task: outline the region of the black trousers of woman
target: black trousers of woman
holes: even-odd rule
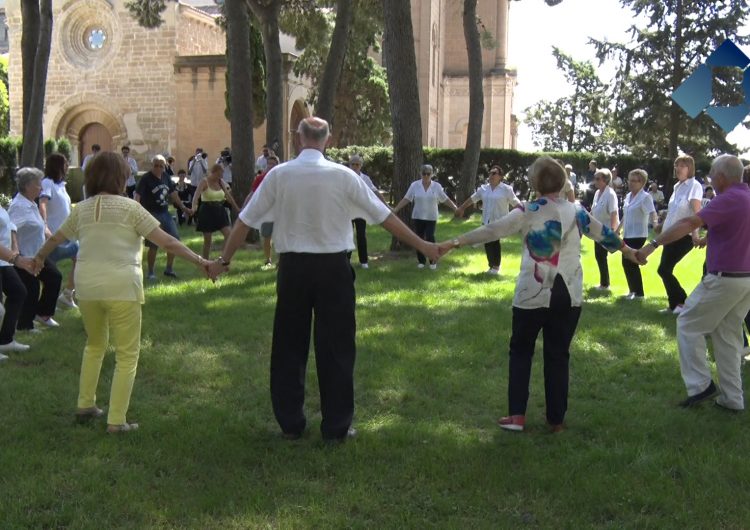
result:
[[[610,281],[607,258],[609,253],[603,246],[598,243],[594,243],[595,258],[599,269],[600,277],[600,286],[609,287]]]
[[[622,265],[629,289],[629,293],[633,293],[637,296],[642,297],[644,296],[643,284],[640,266],[627,259],[623,256],[622,261]],[[641,249],[644,245],[647,238],[643,237],[641,238],[624,238],[625,244],[634,249]]]
[[[679,305],[684,304],[687,297],[687,294],[673,273],[675,267],[680,260],[688,254],[693,247],[692,239],[689,234],[680,239],[664,246],[663,249],[660,263],[657,271],[663,282],[667,295],[670,309],[672,310]]]
[[[488,267],[495,269],[499,269],[501,265],[501,245],[499,240],[487,243],[484,245],[488,262]]]
[[[35,316],[54,316],[57,300],[60,293],[62,281],[62,275],[53,263],[48,258],[37,278],[22,269],[17,269],[18,274],[27,291],[27,295],[18,320],[18,329],[32,329]]]
[[[750,333],[750,311],[746,316],[744,320],[745,324],[745,327],[748,333]],[[749,346],[747,334],[743,333],[744,345],[745,349]]]
[[[423,220],[419,219],[413,219],[414,223],[414,230],[417,236],[428,242],[435,242],[435,235],[436,221]],[[426,264],[426,257],[421,253],[417,251],[417,259],[420,264]]]
[[[366,231],[367,225],[365,219],[358,218],[353,220],[356,234],[356,239],[359,264],[368,264],[368,255]]]
[[[543,334],[544,374],[546,406],[546,416],[549,424],[556,425],[563,423],[567,407],[569,376],[569,350],[580,316],[581,308],[572,306],[567,287],[562,277],[558,274],[553,286],[549,308],[529,309],[513,308],[512,332],[510,346],[508,397],[510,415],[525,415],[527,407],[532,363],[537,336],[541,330]]]
[[[0,345],[8,344],[13,341],[14,336],[21,311],[27,295],[27,291],[19,276],[15,267],[11,266],[0,267],[0,279],[2,292],[5,296],[4,306],[5,312],[0,330]]]

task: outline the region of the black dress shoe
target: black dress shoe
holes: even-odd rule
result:
[[[344,436],[340,437],[330,438],[324,438],[323,441],[327,444],[332,445],[336,445],[341,444],[348,440],[357,437],[357,430],[354,428],[349,428],[347,432]]]
[[[708,387],[703,391],[698,394],[689,397],[679,403],[679,407],[687,408],[691,407],[701,402],[711,398],[716,395],[717,389],[713,381],[711,381]]]

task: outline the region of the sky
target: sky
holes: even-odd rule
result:
[[[518,73],[513,112],[523,121],[523,110],[540,100],[554,100],[572,92],[557,68],[552,53],[553,44],[579,61],[588,59],[598,66],[593,46],[587,45],[589,37],[614,41],[628,41],[627,29],[634,23],[632,12],[622,7],[619,0],[566,0],[554,7],[547,6],[543,0],[524,0],[510,2],[509,64],[517,69]],[[750,152],[750,131],[741,124],[727,136],[730,141],[739,145],[741,153],[747,156]],[[532,151],[537,149],[533,144],[529,130],[521,121],[519,128],[518,149]],[[602,81],[608,82],[614,72],[613,66],[607,67],[598,68]],[[743,47],[743,51],[750,57],[750,47]]]

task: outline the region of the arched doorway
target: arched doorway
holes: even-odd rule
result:
[[[303,101],[299,100],[296,100],[293,105],[289,123],[289,129],[291,134],[292,140],[290,143],[294,150],[294,156],[299,155],[299,144],[295,141],[296,137],[295,133],[301,121],[305,118],[309,116],[309,114]]]
[[[82,127],[79,138],[79,160],[83,160],[85,156],[91,153],[91,146],[95,144],[99,145],[103,151],[112,151],[112,136],[107,128],[102,123],[94,122]]]

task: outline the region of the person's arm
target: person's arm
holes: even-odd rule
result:
[[[197,266],[205,274],[213,279],[216,277],[211,277],[208,271],[210,262],[197,254],[178,240],[165,232],[161,228],[157,227],[146,235],[146,239],[155,244],[167,252],[175,255]]]
[[[396,214],[404,207],[411,202],[407,197],[404,197],[393,209],[393,213]]]
[[[441,242],[438,246],[441,257],[456,248],[497,240],[520,231],[523,225],[525,212],[523,209],[515,209],[508,214],[500,219],[478,228],[460,236],[452,240]]]
[[[690,199],[690,205],[692,210],[695,215],[702,209],[702,199]],[[695,246],[700,246],[701,240],[697,227],[691,234],[691,238]]]
[[[569,202],[574,203],[575,203],[575,194],[572,188],[568,190],[568,191],[566,194],[566,198]]]
[[[659,246],[671,243],[687,235],[697,231],[700,227],[704,226],[704,221],[698,214],[681,219],[655,237],[652,241],[636,252],[639,262],[645,264],[648,256]]]
[[[221,256],[215,260],[209,263],[207,270],[210,278],[214,279],[224,272],[228,271],[231,260],[238,248],[243,245],[251,229],[240,217],[234,224],[227,239],[225,241]]]
[[[59,229],[55,234],[48,238],[44,244],[39,250],[34,258],[34,260],[39,268],[40,270],[43,265],[45,260],[53,250],[61,244],[66,241],[66,238]]]
[[[433,261],[437,261],[440,255],[438,247],[434,243],[426,242],[420,238],[400,220],[397,216],[392,213],[380,225],[402,242],[414,248],[426,256]]]
[[[615,211],[610,213],[610,228],[614,231],[616,231],[618,227],[619,222],[618,217],[618,213],[615,209]]]
[[[476,204],[473,199],[473,197],[469,197],[461,204],[455,212],[455,217],[460,217],[464,215],[464,213],[465,209],[474,204]]]
[[[185,207],[176,190],[173,190],[169,195],[170,198],[174,206],[182,211],[185,215],[189,217],[193,214],[193,210],[189,208]]]
[[[44,229],[45,234],[45,238],[48,239],[53,235],[47,225],[48,220],[47,213],[47,203],[49,202],[49,198],[45,196],[40,196],[39,201],[39,211],[41,216],[44,221],[45,226]]]
[[[235,213],[239,213],[239,208],[232,194],[231,190],[227,184],[222,181],[222,186],[225,192],[225,196],[227,201],[230,205]]]

